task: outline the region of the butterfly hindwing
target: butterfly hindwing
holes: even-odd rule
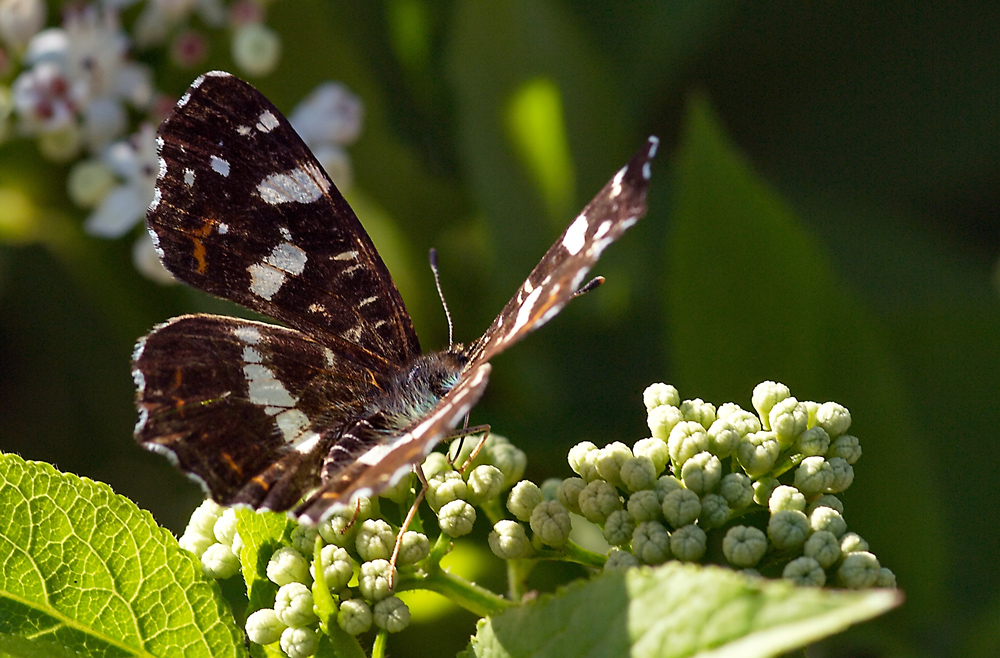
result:
[[[135,436],[146,448],[167,454],[184,471],[201,483],[217,501],[286,510],[317,485],[321,464],[349,418],[360,413],[364,401],[377,393],[372,372],[295,330],[223,316],[193,315],[177,317],[156,328],[137,345],[134,360],[140,417]]]
[[[252,86],[228,74],[215,72],[199,77],[158,130],[160,168],[154,200],[147,215],[147,223],[163,263],[175,276],[195,287],[233,301],[305,332],[334,349],[351,350],[368,363],[404,364],[419,352],[419,343],[402,300],[384,264],[352,210],[284,116]]]
[[[575,219],[548,251],[482,337],[471,346],[469,366],[487,361],[551,319],[573,298],[605,248],[647,213],[646,198],[650,175],[650,163],[656,152],[660,140],[651,136],[629,161],[604,187]]]

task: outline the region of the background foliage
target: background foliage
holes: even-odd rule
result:
[[[529,453],[529,477],[566,476],[565,451],[578,440],[633,442],[646,435],[640,393],[652,380],[673,382],[684,396],[749,405],[749,391],[763,378],[784,381],[799,398],[838,400],[852,410],[865,453],[847,499],[850,526],[866,538],[909,595],[903,608],[828,643],[837,656],[863,648],[878,655],[969,655],[1000,637],[995,486],[1000,325],[995,270],[998,239],[998,45],[995,7],[828,3],[555,2],[459,3],[394,0],[380,3],[290,2],[273,4],[267,22],[283,36],[284,53],[277,73],[253,83],[286,110],[323,79],[341,79],[363,98],[368,113],[362,139],[351,149],[357,187],[350,198],[393,271],[426,349],[444,347],[447,333],[425,261],[428,247],[437,246],[459,341],[477,337],[558,233],[650,132],[665,140],[654,170],[649,216],[608,252],[597,269],[609,282],[496,363],[493,381],[472,422],[488,422]],[[23,186],[35,200],[73,219],[34,244],[0,244],[0,448],[111,484],[178,532],[201,494],[162,459],[137,449],[130,436],[135,417],[129,359],[133,342],[155,323],[185,311],[230,311],[229,306],[182,287],[165,288],[141,278],[130,263],[131,241],[105,242],[85,237],[65,195],[64,172],[40,159],[28,141],[0,146],[0,179]],[[394,648],[395,655],[452,653],[467,642],[472,617],[451,615],[407,630],[413,639]],[[179,94],[197,73],[154,62],[163,88]],[[232,68],[224,47],[213,48],[205,68]],[[500,579],[498,561],[483,558],[479,580]]]

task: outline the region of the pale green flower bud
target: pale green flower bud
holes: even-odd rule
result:
[[[377,627],[384,629],[390,633],[395,633],[401,631],[409,625],[410,621],[410,611],[404,602],[395,596],[391,596],[376,603],[373,609],[373,619]]]
[[[445,471],[428,480],[428,488],[426,496],[429,505],[433,511],[437,512],[446,504],[456,500],[465,500],[468,496],[468,485],[457,471]]]
[[[597,471],[601,478],[617,487],[622,487],[622,481],[620,473],[620,469],[623,463],[633,457],[632,453],[626,445],[620,442],[614,442],[600,449],[597,457],[595,463]]]
[[[413,471],[411,470],[401,477],[401,479],[394,485],[380,492],[379,497],[389,500],[397,504],[402,504],[407,501],[412,493],[413,475]]]
[[[856,551],[845,555],[837,572],[838,581],[845,587],[852,589],[864,589],[874,587],[879,579],[881,566],[876,558],[872,553],[865,551]]]
[[[885,567],[881,567],[874,587],[883,588],[896,588],[897,586],[895,574],[889,569]]]
[[[455,439],[450,443],[449,448],[445,452],[449,465],[447,469],[443,469],[439,472],[446,470],[456,470],[466,464],[482,440],[482,434],[474,434]],[[492,444],[497,440],[491,433],[477,455],[470,463],[470,468],[489,462],[487,446]],[[507,439],[501,437],[500,443],[510,443]]]
[[[470,471],[467,484],[468,488],[468,501],[475,505],[481,505],[499,496],[503,489],[505,481],[503,473],[493,465],[484,464],[474,468]]]
[[[841,552],[845,554],[856,552],[865,552],[869,551],[869,546],[867,542],[857,534],[853,532],[849,532],[840,537]]]
[[[812,513],[812,511],[819,507],[829,507],[837,511],[843,516],[844,511],[844,507],[842,502],[835,496],[831,494],[824,494],[809,504],[807,509],[807,513]]]
[[[733,403],[726,403],[720,407],[717,413],[717,420],[723,420],[727,422],[737,429],[738,433],[742,437],[753,432],[757,432],[762,430],[760,419],[754,414],[741,408],[740,406]]]
[[[709,451],[720,458],[728,457],[734,452],[742,437],[737,427],[731,422],[725,419],[718,419],[708,428],[709,444]]]
[[[397,560],[397,564],[402,565],[407,565],[414,564],[425,558],[429,555],[430,546],[428,537],[421,533],[414,531],[407,531],[403,535]]]
[[[568,459],[571,469],[581,477],[586,483],[600,478],[596,468],[596,459],[599,454],[599,450],[592,442],[584,441],[573,446],[568,453]]]
[[[720,484],[720,493],[727,502],[730,508],[736,510],[740,510],[749,506],[753,500],[753,492],[752,481],[743,473],[730,473],[723,477]]]
[[[630,492],[634,492],[653,489],[657,478],[656,468],[650,459],[646,457],[632,457],[624,462],[621,466],[620,475],[624,487]]]
[[[252,77],[265,76],[272,72],[277,65],[281,52],[281,40],[279,35],[262,23],[256,22],[251,22],[238,27],[231,40],[231,53],[233,60],[239,68]]]
[[[853,483],[854,475],[853,467],[844,459],[840,457],[833,457],[827,461],[833,472],[833,482],[827,489],[827,493],[839,493],[844,491]]]
[[[526,468],[527,460],[526,454],[503,437],[491,435],[487,441],[483,450],[486,454],[487,461],[499,469],[504,474],[504,489],[512,486],[522,478]]]
[[[667,441],[673,429],[676,425],[684,420],[683,415],[679,408],[674,406],[663,405],[655,408],[648,412],[647,417],[647,425],[653,437]]]
[[[353,575],[356,564],[346,549],[329,543],[321,548],[321,557],[323,564],[323,572],[325,585],[330,592],[337,593],[347,586]],[[310,574],[315,577],[314,565],[310,565]]]
[[[644,490],[635,493],[629,497],[627,504],[628,512],[636,523],[641,523],[651,521],[659,521],[662,517],[662,504],[655,491],[649,490]]]
[[[753,482],[752,486],[754,491],[753,498],[754,502],[764,507],[768,507],[770,498],[773,492],[780,484],[778,480],[774,478],[763,478]]]
[[[605,539],[609,544],[617,546],[626,546],[631,539],[636,526],[634,521],[630,515],[625,510],[616,510],[610,514],[604,524],[603,533]]]
[[[757,385],[754,389],[752,396],[752,403],[758,414],[764,429],[771,429],[769,422],[769,414],[774,405],[783,400],[790,397],[791,393],[786,385],[770,381],[766,381]]]
[[[816,425],[816,415],[820,406],[820,404],[814,401],[802,401],[801,403],[805,406],[808,416],[808,427],[811,428]]]
[[[194,532],[213,539],[212,543],[216,542],[214,531],[214,527],[219,518],[223,515],[225,509],[210,499],[207,499],[193,511],[186,528],[185,533]]]
[[[535,506],[530,516],[530,526],[533,532],[544,544],[555,547],[560,547],[568,540],[571,528],[571,520],[568,511],[557,501],[544,501]]]
[[[657,565],[664,563],[672,557],[670,549],[670,535],[666,528],[660,523],[653,521],[649,521],[638,524],[635,529],[632,536],[632,551],[642,564]]]
[[[281,634],[279,644],[280,648],[288,658],[307,658],[316,654],[319,642],[317,631],[311,628],[303,627],[291,627],[285,629]]]
[[[557,492],[557,500],[569,511],[573,513],[582,515],[579,505],[579,495],[586,485],[586,482],[581,478],[568,478],[563,480]]]
[[[312,591],[305,584],[298,582],[292,582],[280,587],[275,598],[275,613],[282,622],[289,626],[305,626],[316,622],[318,618],[314,611],[314,603]]]
[[[516,521],[508,520],[499,520],[489,535],[488,541],[491,549],[495,555],[504,560],[520,559],[528,557],[533,553],[531,544],[522,525]]]
[[[694,421],[683,421],[674,426],[667,441],[670,457],[676,470],[681,468],[686,461],[697,454],[708,450],[709,444],[709,439],[706,428]]]
[[[768,501],[768,508],[772,514],[776,513],[783,510],[791,510],[804,511],[806,508],[806,500],[802,493],[796,488],[788,485],[780,485],[774,489]]]
[[[425,477],[428,481],[435,476],[442,473],[454,470],[445,454],[437,452],[432,452],[427,455],[421,467]]]
[[[693,523],[701,513],[701,502],[697,494],[687,489],[678,489],[666,494],[663,500],[662,509],[664,517],[672,527],[677,528]]]
[[[622,502],[615,487],[601,479],[591,482],[581,491],[578,499],[582,514],[591,522],[602,525],[611,513],[622,508]]]
[[[215,579],[226,579],[238,573],[241,565],[238,558],[229,546],[221,543],[217,543],[210,546],[203,552],[201,559],[203,570],[208,577]]]
[[[274,610],[269,608],[265,608],[256,611],[248,616],[245,625],[247,635],[251,642],[261,645],[271,644],[278,641],[287,626],[278,617]]]
[[[789,448],[808,427],[808,409],[794,397],[789,397],[773,405],[769,413],[769,426],[774,433],[782,449]]]
[[[674,531],[670,536],[670,546],[673,556],[679,560],[689,562],[697,561],[703,557],[707,546],[707,536],[704,530],[695,525],[686,525]]]
[[[363,599],[348,599],[340,603],[337,619],[338,624],[344,631],[350,635],[357,635],[366,632],[371,626],[373,615],[370,607]]]
[[[192,553],[200,559],[201,557],[208,548],[217,543],[213,535],[208,535],[200,533],[197,529],[191,529],[190,526],[178,540],[180,547]]]
[[[803,546],[811,531],[808,518],[802,511],[787,509],[772,514],[769,520],[767,533],[773,545],[779,550],[786,550],[797,549]]]
[[[810,497],[821,493],[828,489],[834,483],[834,470],[823,457],[814,456],[803,459],[795,471],[794,484],[803,494]]]
[[[389,584],[391,575],[395,581],[396,569],[390,567],[389,561],[384,559],[377,559],[372,561],[363,563],[360,568],[359,583],[358,588],[362,596],[369,601],[378,601],[390,595],[391,591]]]
[[[390,524],[382,519],[367,519],[362,521],[358,530],[355,542],[355,547],[360,558],[367,562],[374,560],[387,559],[391,556],[395,546],[396,538],[396,533]]]
[[[843,458],[848,464],[853,465],[860,457],[862,453],[860,442],[856,436],[844,434],[833,441],[826,455],[831,458],[836,457]]]
[[[360,519],[355,519],[355,508],[338,510],[325,521],[319,524],[317,528],[320,535],[326,543],[353,549]]]
[[[302,554],[311,556],[314,550],[316,537],[318,536],[318,529],[314,526],[299,524],[292,530],[290,538],[293,547]]]
[[[669,461],[669,451],[667,445],[663,440],[653,437],[649,437],[636,442],[632,450],[633,454],[637,457],[646,457],[653,463],[655,472],[657,476],[664,471]]]
[[[763,532],[756,527],[739,525],[733,527],[728,530],[723,540],[723,553],[727,561],[735,567],[744,568],[754,567],[763,557],[767,551],[767,539]]]
[[[806,587],[811,586],[820,587],[824,585],[826,581],[826,575],[822,567],[816,560],[811,557],[804,556],[795,559],[788,563],[783,570],[782,577],[793,582],[797,585]]]
[[[846,408],[835,402],[827,402],[820,405],[816,411],[815,416],[815,421],[816,425],[825,429],[831,438],[838,437],[846,432],[849,428],[851,424],[851,414]]]
[[[234,533],[231,547],[233,552],[237,557],[241,557],[241,553],[244,543],[238,532]]]
[[[683,488],[683,486],[677,478],[671,475],[664,475],[658,478],[654,486],[654,490],[661,504],[666,495],[674,490]]]
[[[562,482],[561,478],[547,478],[540,486],[541,494],[542,492],[543,501],[553,501],[557,499],[558,489]]]
[[[821,456],[826,454],[830,446],[830,438],[828,434],[822,427],[817,426],[808,429],[800,435],[796,443],[795,450],[800,453],[806,456]]]
[[[824,569],[828,568],[833,565],[840,559],[841,553],[839,540],[834,534],[828,531],[822,530],[812,533],[805,543],[803,549],[803,554],[808,557],[815,559],[818,564]]]
[[[702,510],[698,520],[698,525],[706,530],[723,526],[729,519],[731,511],[725,499],[721,495],[715,494],[707,494],[701,499]]]
[[[359,522],[368,519],[378,518],[380,515],[380,508],[378,498],[357,497],[350,499],[348,513]]]
[[[680,397],[678,391],[674,386],[662,383],[654,383],[647,387],[643,393],[643,401],[647,411],[648,412],[659,406],[666,405],[677,407],[680,403]]]
[[[809,514],[810,525],[814,532],[826,531],[832,534],[838,538],[843,537],[847,530],[847,525],[841,513],[832,508],[824,506],[820,506],[813,509]]]
[[[607,571],[620,571],[640,566],[639,560],[631,553],[625,550],[614,547],[610,549],[604,568]]]
[[[476,517],[475,507],[463,500],[455,500],[441,507],[438,513],[438,523],[441,531],[452,537],[460,537],[468,534],[472,531]]]
[[[218,542],[227,546],[231,546],[234,537],[236,533],[236,516],[235,509],[231,508],[226,508],[213,526],[213,534]]]
[[[776,462],[781,450],[780,445],[774,433],[767,431],[762,431],[749,434],[742,440],[737,448],[736,454],[737,460],[751,478],[758,477],[768,472]]]
[[[704,401],[699,398],[694,399],[683,401],[679,407],[681,411],[685,421],[697,422],[706,430],[716,421],[716,410],[713,404]]]
[[[306,583],[309,577],[309,565],[305,558],[297,551],[290,547],[281,547],[273,553],[266,568],[266,572],[268,579],[280,586],[295,582]]]
[[[528,480],[522,480],[513,487],[508,497],[507,504],[508,509],[519,521],[528,522],[534,509],[543,499],[540,488],[534,483]]]
[[[681,470],[681,480],[686,488],[701,496],[713,491],[719,486],[722,476],[722,467],[720,459],[710,452],[701,452],[688,459],[684,464]]]

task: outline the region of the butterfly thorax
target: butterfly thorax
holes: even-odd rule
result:
[[[451,350],[418,356],[409,366],[401,369],[391,377],[384,387],[384,393],[369,404],[369,413],[382,418],[386,429],[404,429],[423,417],[458,383],[467,361],[459,345]]]

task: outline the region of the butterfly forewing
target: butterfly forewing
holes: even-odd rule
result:
[[[177,277],[197,288],[238,303],[308,333],[334,349],[353,351],[364,362],[402,364],[419,354],[419,343],[401,298],[385,266],[355,214],[281,112],[251,86],[230,75],[216,72],[199,78],[159,129],[160,172],[147,222],[164,265]]]
[[[650,163],[656,152],[659,142],[656,137],[651,137],[604,187],[574,220],[558,240],[552,245],[515,295],[507,304],[484,335],[471,346],[469,367],[485,362],[542,325],[557,314],[577,292],[604,249],[647,213],[646,198],[650,175]]]

